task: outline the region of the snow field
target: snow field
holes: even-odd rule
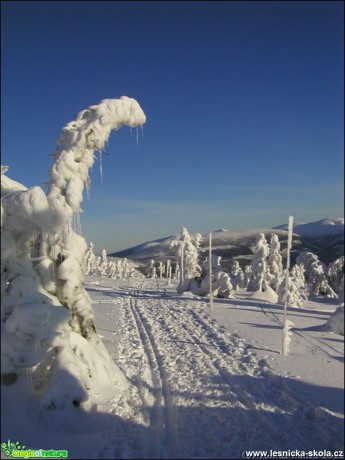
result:
[[[121,450],[111,434],[107,442],[107,452],[110,457],[116,452],[117,458],[237,458],[244,449],[294,449],[335,448],[343,442],[342,428],[344,419],[323,407],[316,407],[313,400],[308,401],[288,379],[281,377],[273,371],[266,358],[259,355],[252,345],[238,335],[232,333],[209,315],[207,300],[191,296],[178,296],[174,291],[174,287],[165,285],[163,280],[137,280],[116,291],[117,315],[121,316],[121,326],[118,332],[119,354],[117,362],[130,380],[138,389],[135,407],[142,410],[144,431],[138,425],[130,435],[141,440],[140,445],[127,439]]]

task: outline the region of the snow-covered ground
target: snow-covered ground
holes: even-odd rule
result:
[[[2,421],[1,442],[17,441],[31,449],[68,449],[69,458],[238,458],[247,456],[243,452],[251,450],[344,450],[344,337],[327,331],[324,326],[331,313],[338,307],[335,299],[311,299],[300,309],[288,308],[288,317],[294,324],[289,356],[281,355],[283,308],[242,292],[234,299],[214,299],[214,309],[210,312],[208,300],[188,293],[178,296],[175,285],[159,279],[148,279],[123,281],[104,278],[88,277],[86,286],[95,312],[97,331],[115,361],[121,368],[127,380],[119,381],[118,394],[107,394],[98,389],[99,404],[86,412],[80,407],[73,407],[50,418],[38,412],[38,397],[25,390],[30,384],[30,374],[9,386],[2,386]]]

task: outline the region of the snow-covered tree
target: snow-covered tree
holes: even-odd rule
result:
[[[246,265],[244,271],[244,287],[248,289],[252,280],[253,276],[253,274],[252,269],[250,265]]]
[[[159,263],[158,271],[159,273],[159,278],[163,278],[163,277],[165,274],[165,266],[161,260]]]
[[[272,234],[270,239],[269,254],[268,259],[270,272],[272,276],[270,283],[270,286],[275,290],[273,291],[278,292],[279,285],[281,284],[283,273],[282,257],[280,253],[280,242],[277,234]]]
[[[201,240],[198,236],[196,240],[197,244],[189,235],[187,228],[183,227],[179,236],[174,239],[170,244],[170,248],[175,248],[175,253],[176,263],[181,260],[181,277],[180,284],[177,289],[181,293],[189,290],[190,281],[201,275],[201,268],[199,264],[199,255],[197,247]]]
[[[154,262],[153,258],[150,262],[150,264],[145,271],[147,278],[155,278],[157,277],[156,268],[154,265]]]
[[[101,253],[101,257],[100,262],[98,268],[98,274],[101,276],[108,276],[108,269],[109,271],[108,263],[107,254],[105,249],[102,249]]]
[[[329,264],[326,273],[327,278],[329,283],[332,288],[339,296],[339,297],[343,297],[344,293],[344,261],[345,257],[342,256]]]
[[[99,264],[99,260],[98,259],[94,253],[94,246],[92,242],[91,241],[89,247],[86,252],[85,257],[85,268],[86,272],[84,272],[88,275],[91,275],[96,273],[98,268],[97,268]]]
[[[166,277],[169,281],[170,282],[172,278],[172,272],[171,261],[168,259],[166,263]]]
[[[299,265],[303,265],[304,269],[304,273],[305,279],[307,283],[311,282],[314,276],[314,268],[313,264],[316,262],[322,264],[319,260],[317,255],[311,252],[307,251],[303,251],[297,256],[296,260],[296,264]],[[326,266],[323,268],[326,269]]]
[[[232,266],[231,264],[230,274],[231,282],[233,286],[235,291],[246,287],[244,274],[242,269],[240,266],[238,261],[233,261]]]
[[[278,288],[278,303],[282,305],[286,302],[287,306],[301,307],[306,299],[305,286],[303,280],[303,270],[302,266],[295,265],[292,269],[286,285],[285,276],[282,278],[282,282]]]
[[[85,254],[87,247],[85,240],[73,230],[72,219],[80,214],[84,188],[89,182],[89,171],[95,160],[94,152],[102,150],[112,130],[117,130],[123,125],[134,127],[144,124],[147,119],[136,100],[125,97],[118,99],[108,99],[79,113],[76,119],[65,126],[58,140],[58,148],[54,155],[54,163],[51,169],[47,195],[39,186],[27,188],[5,176],[6,168],[2,168],[1,180],[2,192],[1,210],[2,248],[1,256],[2,322],[1,372],[4,379],[13,382],[27,371],[31,373],[33,389],[40,396],[41,410],[50,409],[50,417],[55,409],[63,409],[67,406],[80,406],[87,411],[98,401],[93,388],[99,384],[115,386],[126,381],[120,370],[114,363],[96,332],[91,302],[83,284],[85,272]]]
[[[269,254],[269,247],[266,239],[264,233],[259,233],[257,236],[253,259],[251,264],[252,272],[252,279],[247,288],[249,291],[260,292],[266,292],[269,288],[269,284],[272,278],[269,272],[268,258]]]
[[[179,263],[176,263],[175,266],[174,279],[178,281],[180,281],[181,274],[180,267]]]
[[[340,335],[344,336],[344,302],[342,302],[338,307],[330,316],[327,321],[325,325],[325,329],[326,329]]]
[[[310,252],[301,252],[296,259],[296,264],[300,265],[302,264],[305,269],[305,277],[309,290],[310,295],[317,296],[325,296],[334,298],[338,297],[336,293],[332,288],[328,281],[327,276],[327,266],[319,260],[317,255]]]
[[[234,290],[231,281],[230,277],[227,273],[223,271],[220,263],[221,261],[221,257],[214,254],[212,254],[211,264],[212,268],[212,290],[213,296],[221,298],[230,298],[234,297]],[[196,279],[193,283],[191,283],[190,289],[194,294],[202,296],[208,295],[210,291],[209,261],[207,257],[202,265],[202,272],[200,278]]]

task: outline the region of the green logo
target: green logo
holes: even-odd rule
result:
[[[57,450],[49,449],[51,450],[35,449],[25,449],[25,446],[20,444],[18,441],[14,443],[10,439],[5,443],[1,443],[1,448],[7,457],[20,458],[68,458],[68,450]]]
[[[26,448],[25,447],[25,446],[20,444],[18,441],[15,443],[11,442],[10,439],[6,442],[8,443],[1,443],[1,448],[5,454],[5,455],[10,457],[14,456],[12,454],[13,450],[17,450],[19,451]]]

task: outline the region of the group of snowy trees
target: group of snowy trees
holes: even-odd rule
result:
[[[96,331],[91,300],[84,287],[86,241],[73,230],[73,219],[80,214],[84,188],[90,183],[89,171],[95,161],[95,151],[101,151],[112,130],[117,130],[122,126],[136,127],[144,124],[147,118],[136,100],[126,97],[118,99],[109,99],[80,112],[76,119],[65,126],[58,140],[58,147],[54,155],[54,163],[51,169],[47,193],[39,186],[28,188],[6,176],[7,167],[1,167],[1,300],[1,374],[3,384],[11,385],[18,379],[30,375],[31,390],[38,394],[42,412],[49,411],[51,417],[53,411],[82,406],[86,411],[97,404],[96,387],[109,385],[112,393],[116,393],[114,385],[125,382],[125,378],[110,356]]]
[[[344,257],[339,258],[328,266],[319,261],[317,256],[309,252],[303,252],[296,258],[296,263],[289,272],[290,276],[286,277],[286,270],[283,266],[283,259],[279,237],[275,233],[271,234],[269,244],[264,233],[257,234],[253,258],[251,264],[245,266],[244,271],[240,266],[238,261],[234,260],[229,273],[225,273],[221,267],[221,258],[212,253],[212,294],[219,297],[233,297],[240,288],[252,292],[265,292],[279,303],[294,306],[301,307],[308,295],[315,296],[342,297],[344,288]],[[187,229],[183,227],[180,234],[171,243],[170,247],[175,250],[175,261],[180,264],[180,270],[179,283],[177,289],[179,293],[190,291],[197,295],[206,295],[210,294],[209,265],[208,258],[200,262],[200,244],[203,237],[197,233],[194,237],[190,236]]]
[[[96,256],[93,251],[94,247],[91,241],[89,247],[85,254],[85,274],[93,276],[102,276],[117,279],[140,278],[144,276],[130,264],[126,258],[122,259],[114,260],[109,260],[105,248],[101,252],[101,256]]]
[[[278,296],[278,303],[283,304],[300,307],[308,295],[315,296],[324,296],[337,298],[338,294],[343,295],[344,272],[344,256],[331,264],[327,269],[326,265],[319,261],[317,255],[310,252],[301,252],[297,258],[296,263],[292,268],[287,279],[287,287],[285,281],[286,277],[286,273],[283,268],[279,237],[275,234],[271,234],[270,244],[268,244],[264,234],[260,233],[257,237],[254,255],[251,265],[252,278],[247,286],[247,290],[257,292],[265,292],[274,291]]]
[[[170,260],[168,259],[165,264],[160,260],[157,268],[155,265],[155,261],[152,259],[149,266],[145,269],[145,276],[148,278],[158,278],[160,279],[165,278],[169,280],[175,279],[179,279],[180,271],[178,263],[174,266],[176,267],[173,273],[173,268]]]
[[[200,245],[202,241],[202,235],[198,233],[191,237],[186,227],[182,227],[180,234],[170,243],[170,248],[175,250],[175,256],[176,264],[179,264],[179,283],[177,287],[177,292],[182,293],[186,291],[190,291],[197,295],[206,296],[210,291],[210,282],[212,282],[212,289],[213,295],[220,297],[231,297],[233,294],[233,287],[231,283],[230,276],[222,270],[220,263],[221,257],[213,255],[211,260],[212,276],[209,272],[210,268],[210,264],[207,257],[203,262],[200,262]]]

